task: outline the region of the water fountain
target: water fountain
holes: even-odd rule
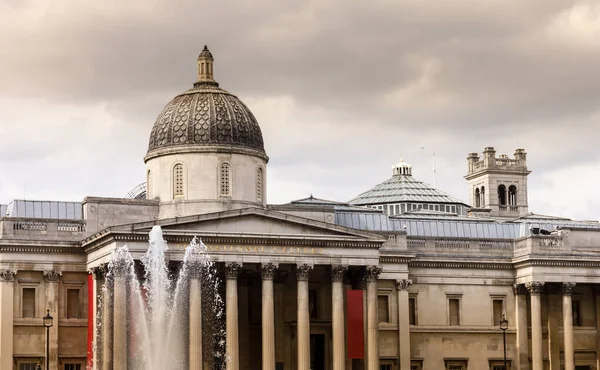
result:
[[[224,368],[225,338],[223,308],[223,303],[218,291],[220,283],[214,264],[206,253],[206,246],[194,238],[186,249],[183,260],[178,271],[174,273],[170,271],[165,256],[169,247],[163,239],[161,226],[154,226],[149,236],[149,247],[140,262],[143,267],[143,278],[136,273],[135,262],[126,246],[117,249],[112,253],[108,267],[103,294],[113,299],[103,299],[102,302],[110,302],[114,314],[112,323],[100,323],[95,333],[98,340],[105,329],[102,325],[110,325],[114,328],[120,325],[126,325],[126,330],[115,330],[112,338],[115,350],[125,345],[126,350],[114,352],[112,361],[116,365],[126,363],[128,370],[141,370],[190,369],[190,362],[202,360],[202,367],[216,369]],[[201,339],[202,354],[196,353],[189,344]],[[200,300],[201,304],[193,305],[189,304],[195,300]],[[98,312],[103,312],[100,306]],[[195,328],[201,328],[201,332]],[[97,351],[99,346],[95,345]]]

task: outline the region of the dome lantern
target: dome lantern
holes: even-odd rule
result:
[[[197,60],[198,66],[198,77],[197,84],[208,83],[218,85],[214,79],[213,74],[213,65],[214,59],[211,53],[205,44],[203,51],[199,55]]]

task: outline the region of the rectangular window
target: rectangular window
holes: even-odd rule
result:
[[[448,319],[449,325],[453,326],[457,326],[460,325],[460,299],[458,298],[449,298],[448,301],[448,310],[449,314]]]
[[[446,370],[467,370],[467,362],[463,360],[446,360],[445,362],[446,368]]]
[[[456,212],[456,206],[451,206],[451,212],[455,214]]]
[[[82,370],[82,365],[80,364],[65,364],[64,366],[64,370]]]
[[[36,367],[37,364],[36,363],[26,362],[28,363],[22,362],[19,365],[19,370],[37,370]]]
[[[80,289],[67,289],[67,318],[81,318],[80,301]]]
[[[417,325],[417,306],[416,297],[413,297],[409,298],[409,325]]]
[[[581,318],[580,301],[576,300],[572,300],[572,316],[573,326],[581,326]]]
[[[509,361],[507,361],[507,369],[504,368],[504,362],[501,360],[493,360],[495,361],[490,361],[490,370],[510,370],[511,368],[511,362]]]
[[[406,211],[406,204],[401,204],[401,213],[405,213]]]
[[[504,300],[502,299],[493,299],[492,304],[493,302],[493,326],[499,326],[504,314]]]
[[[400,208],[398,204],[396,204],[395,207],[395,212],[396,214],[400,214]]]
[[[422,361],[417,361],[413,360],[412,362],[411,360],[410,370],[422,370]]]
[[[389,317],[389,299],[388,295],[379,295],[378,298],[378,318],[380,323],[388,323],[390,322]]]
[[[35,298],[36,288],[23,288],[22,293],[22,317],[27,318],[31,318],[35,317]]]

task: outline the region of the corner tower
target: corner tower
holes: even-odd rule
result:
[[[510,158],[506,155],[497,156],[494,147],[488,147],[484,149],[482,160],[477,153],[470,153],[467,158],[468,166],[468,174],[464,177],[468,180],[469,197],[475,212],[488,212],[493,217],[518,217],[528,213],[527,177],[531,172],[527,168],[525,149],[517,149],[514,154],[514,158]]]
[[[243,102],[234,95],[220,88],[213,75],[213,55],[205,45],[197,60],[198,77],[192,88],[178,95],[167,104],[156,120],[150,135],[148,151],[145,157],[147,182],[147,198],[160,200],[160,218],[182,216],[254,206],[266,206],[266,167],[268,160],[264,147],[262,133],[256,118]]]

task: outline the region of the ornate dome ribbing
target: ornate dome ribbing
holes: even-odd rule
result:
[[[265,152],[262,135],[258,122],[249,109],[235,96],[220,88],[213,78],[212,73],[212,56],[206,47],[198,58],[199,77],[193,88],[177,96],[167,104],[158,117],[151,132],[149,143],[148,153],[165,148],[183,145],[225,145],[240,146]]]

